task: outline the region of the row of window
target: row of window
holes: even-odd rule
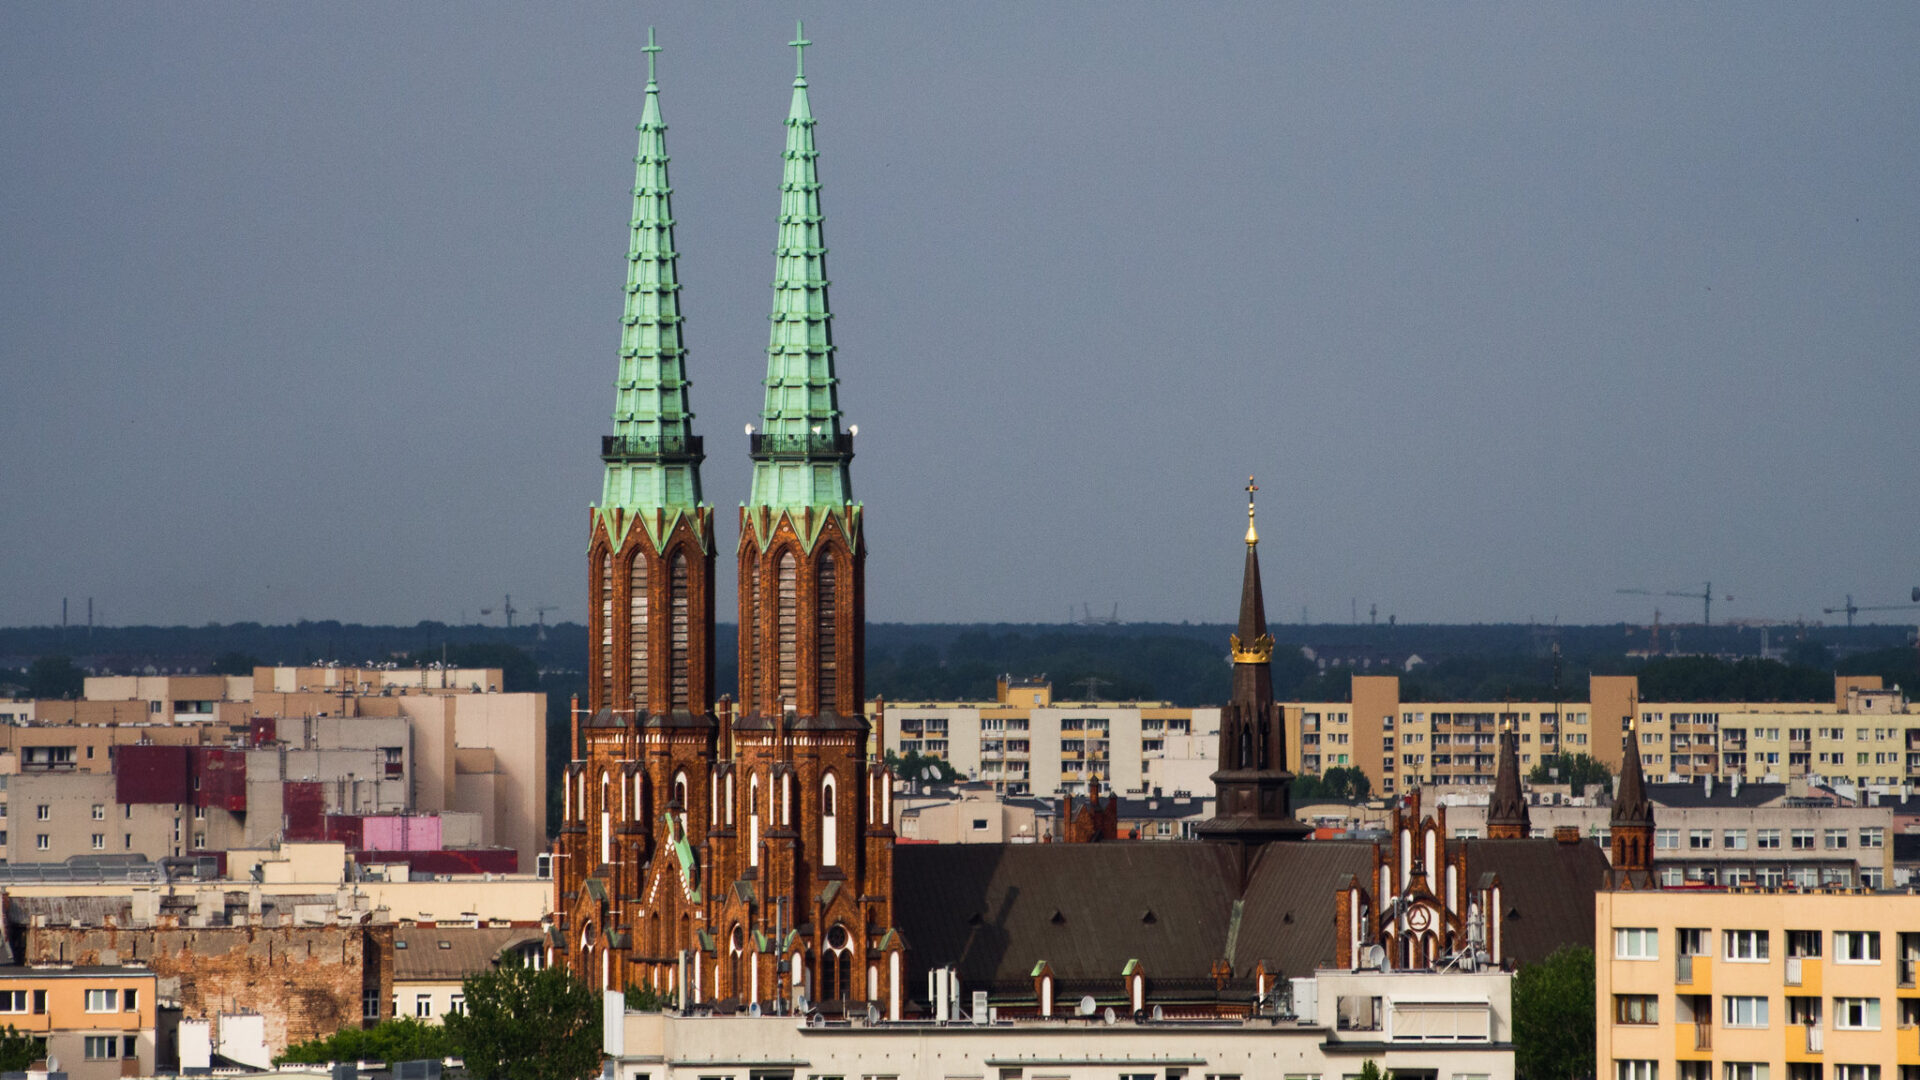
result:
[[[1839,963],[1875,964],[1881,961],[1881,931],[1833,930],[1833,958]],[[1722,932],[1723,957],[1729,962],[1765,962],[1770,959],[1771,931],[1760,929],[1729,929]],[[1657,960],[1659,956],[1659,931],[1652,928],[1615,928],[1615,959],[1632,960]],[[1823,930],[1788,930],[1786,934],[1789,957],[1820,958]],[[1680,928],[1675,931],[1677,956],[1706,955],[1707,930],[1700,928]],[[1920,935],[1901,935],[1907,948],[1920,949]]]
[[[1724,1062],[1717,1079],[1710,1061],[1682,1061],[1678,1063],[1678,1080],[1777,1080],[1770,1076],[1768,1063]],[[1655,1061],[1615,1059],[1614,1080],[1660,1080],[1660,1063]],[[1883,1080],[1882,1065],[1839,1063],[1832,1066],[1831,1080]],[[1795,1063],[1790,1065],[1788,1076],[1778,1080],[1817,1080],[1822,1074],[1818,1063]],[[1920,1074],[1910,1066],[1903,1066],[1899,1075],[1902,1080]]]
[[[1832,1002],[1836,1030],[1881,1031],[1881,999],[1866,997],[1833,997]],[[1721,1021],[1726,1027],[1765,1029],[1770,1023],[1769,997],[1763,996],[1728,995],[1722,998]],[[1654,995],[1614,995],[1614,1021],[1623,1025],[1658,1025],[1659,999]],[[1810,1007],[1800,1006],[1799,1015],[1788,1018],[1791,1024],[1808,1024],[1817,1022],[1818,1004],[1817,998]]]
[[[85,993],[85,1010],[90,1013],[108,1013],[124,1011],[139,1011],[139,989],[87,989]],[[37,989],[30,992],[26,990],[0,990],[0,1014],[45,1014],[47,1010],[47,990]]]
[[[1845,827],[1819,829],[1797,828],[1784,831],[1791,850],[1845,850],[1855,833]],[[1753,848],[1764,850],[1777,850],[1782,848],[1783,830],[1778,828],[1753,829]],[[1706,828],[1687,829],[1687,847],[1692,850],[1708,850],[1715,848],[1715,830]],[[1880,849],[1885,847],[1885,828],[1876,826],[1859,828],[1856,834],[1860,848]],[[1725,829],[1720,832],[1720,846],[1727,850],[1748,850],[1749,831],[1744,829]],[[1659,850],[1679,850],[1682,831],[1677,828],[1655,829],[1655,848]]]

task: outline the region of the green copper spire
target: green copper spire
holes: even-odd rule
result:
[[[848,465],[852,457],[852,437],[841,432],[834,367],[823,234],[812,117],[803,65],[804,48],[810,43],[797,25],[795,77],[787,127],[772,314],[762,431],[751,440],[755,469],[750,504],[777,507],[843,507],[852,499]]]
[[[653,57],[659,50],[650,27],[647,47],[648,77],[638,143],[619,371],[616,383],[615,434],[603,439],[602,456],[606,464],[601,510],[626,509],[631,523],[639,510],[683,510],[701,505],[699,465],[703,458],[701,440],[692,434],[684,363],[673,230],[665,141]]]

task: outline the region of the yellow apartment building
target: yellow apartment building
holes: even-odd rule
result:
[[[156,977],[150,970],[135,967],[101,966],[53,968],[0,967],[0,1023],[44,1041],[50,1066],[64,1072],[73,1080],[115,1080],[123,1076],[153,1076],[157,1065],[156,1026]]]
[[[1618,772],[1621,762],[1620,730],[1629,713],[1636,716],[1644,769],[1653,782],[1685,782],[1708,776],[1774,783],[1808,775],[1885,788],[1920,779],[1920,719],[1899,691],[1882,689],[1879,677],[1836,676],[1833,702],[1643,702],[1634,676],[1593,676],[1586,701],[1402,702],[1398,676],[1355,676],[1349,701],[1285,704],[1290,770],[1316,776],[1335,766],[1357,767],[1367,774],[1376,792],[1393,793],[1416,787],[1491,786],[1494,777],[1499,726],[1511,722],[1519,731],[1521,767],[1528,770],[1544,755],[1588,753]]]
[[[1603,1080],[1920,1080],[1920,991],[1914,980],[1920,965],[1920,895],[1848,890],[1808,893],[1755,890],[1686,889],[1600,892],[1596,897],[1597,1068]]]

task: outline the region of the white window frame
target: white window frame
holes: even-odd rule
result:
[[[1769,1025],[1769,1000],[1766,996],[1726,995],[1723,999],[1722,1017],[1724,1026],[1729,1028],[1752,1029],[1766,1029]]]
[[[1836,964],[1877,965],[1881,962],[1880,935],[1879,931],[1851,931],[1835,930],[1833,934],[1833,958]],[[1870,952],[1871,956],[1861,956],[1862,952]]]
[[[1767,963],[1770,959],[1770,932],[1766,930],[1740,929],[1723,930],[1723,954],[1726,961],[1736,963]]]
[[[1867,1031],[1882,1031],[1881,1021],[1880,999],[1876,997],[1834,997],[1833,1002],[1834,1030]],[[1851,1012],[1859,1009],[1859,1022],[1853,1022]]]
[[[84,991],[85,1012],[90,1013],[111,1013],[120,1011],[118,989],[89,988]]]
[[[1615,959],[1627,960],[1657,961],[1659,957],[1658,939],[1660,934],[1656,928],[1616,927],[1614,931]]]
[[[1615,1080],[1659,1080],[1659,1069],[1657,1061],[1647,1060],[1615,1059]]]

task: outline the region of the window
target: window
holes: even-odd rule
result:
[[[451,995],[447,1012],[450,1015],[465,1015],[465,1010],[464,995],[458,993]]]
[[[118,1011],[118,994],[116,990],[110,989],[87,989],[85,993],[85,1010],[90,1013]]]
[[[1830,850],[1837,849],[1844,849],[1848,847],[1848,831],[1844,828],[1829,828],[1824,830],[1824,847]]]
[[[84,1038],[84,1055],[87,1060],[116,1060],[119,1056],[120,1042],[119,1037],[114,1035],[96,1036],[89,1035]]]
[[[1712,829],[1690,829],[1689,834],[1689,848],[1695,850],[1711,849],[1713,845]]]
[[[1813,850],[1815,846],[1815,835],[1813,829],[1792,829],[1790,835],[1792,850]]]
[[[1841,1030],[1880,1030],[1880,1000],[1876,998],[1857,998],[1835,997],[1834,1002],[1835,1027]]]
[[[26,991],[0,991],[0,1013],[26,1013],[28,1009],[28,997]]]
[[[1880,932],[1864,931],[1834,931],[1835,961],[1841,963],[1878,963],[1880,959]]]
[[[1781,845],[1781,833],[1778,828],[1772,829],[1761,829],[1757,830],[1755,846],[1760,849],[1779,849]]]
[[[1746,850],[1748,846],[1748,835],[1745,829],[1726,829],[1723,834],[1723,846],[1728,850]]]
[[[1729,1027],[1754,1028],[1765,1028],[1768,1024],[1768,998],[1759,996],[1740,996],[1730,995],[1723,998],[1724,1006],[1723,1015],[1725,1025]]]
[[[1726,1062],[1723,1067],[1723,1080],[1769,1080],[1769,1066],[1765,1063]]]
[[[1659,1080],[1658,1063],[1650,1060],[1636,1060],[1616,1059],[1615,1080]]]
[[[1653,960],[1658,959],[1657,931],[1651,928],[1615,928],[1616,959]]]
[[[1884,827],[1862,827],[1859,831],[1859,847],[1878,849],[1884,847]]]
[[[363,993],[363,1019],[380,1019],[380,999],[377,992]]]
[[[1881,1073],[1880,1066],[1876,1064],[1837,1064],[1835,1068],[1835,1080],[1881,1080]]]
[[[415,1018],[430,1018],[433,1014],[431,996],[427,994],[417,994],[415,1002]]]
[[[132,1012],[138,1012],[138,989],[127,989],[122,992],[123,1007],[123,1011]]]
[[[36,834],[36,850],[42,851],[46,851],[50,850],[50,836],[47,834]]]
[[[91,835],[91,846],[93,850],[104,850],[105,846],[105,834],[99,833],[95,833]]]
[[[971,827],[975,831],[985,831],[988,827],[988,819],[980,818],[982,819],[972,819]]]
[[[45,821],[50,819],[50,806],[46,804],[39,804],[36,808],[36,820]]]
[[[105,820],[105,809],[103,804],[93,804],[91,807],[91,816],[93,820]]]
[[[1708,931],[1703,928],[1678,928],[1676,932],[1677,954],[1681,956],[1698,956],[1707,954]]]
[[[1787,930],[1787,953],[1788,957],[1819,958],[1822,954],[1822,931],[1814,930]]]
[[[1614,995],[1615,1022],[1621,1024],[1650,1025],[1658,1023],[1657,995]]]
[[[1679,846],[1679,830],[1672,828],[1657,828],[1655,832],[1655,848],[1661,850],[1677,850]]]
[[[48,1011],[47,994],[46,989],[34,989],[33,994],[33,1014],[38,1015],[46,1015]]]
[[[1725,957],[1728,961],[1763,962],[1769,959],[1770,932],[1765,930],[1728,930],[1724,932]]]

